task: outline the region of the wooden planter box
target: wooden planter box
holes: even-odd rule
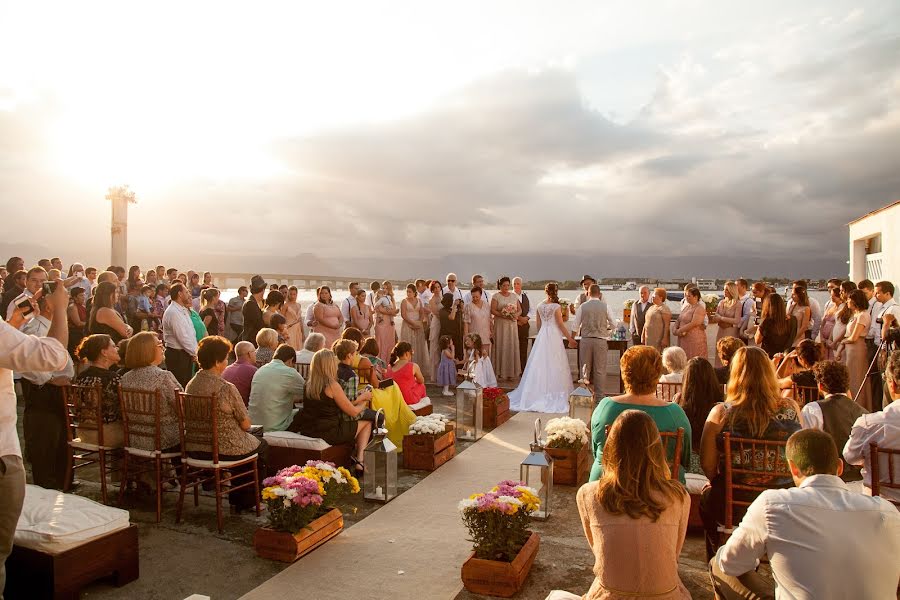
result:
[[[473,552],[462,566],[461,577],[465,588],[471,592],[478,594],[510,598],[521,589],[529,573],[536,556],[539,547],[540,537],[537,533],[533,532],[512,562],[508,562],[478,559]]]
[[[570,449],[545,448],[546,453],[553,458],[553,483],[565,485],[580,485],[587,481],[591,467],[591,456],[589,444],[585,443],[578,452]]]
[[[483,428],[488,429],[496,428],[506,422],[511,416],[509,410],[510,404],[508,395],[504,394],[495,400],[483,400],[482,415],[482,424]]]
[[[341,511],[335,508],[313,521],[301,531],[293,534],[264,527],[256,530],[253,541],[257,555],[261,557],[284,562],[292,562],[323,544],[340,533],[343,528],[343,517]]]
[[[446,431],[439,435],[430,435],[420,434],[403,436],[403,465],[405,469],[434,471],[456,455],[455,443],[455,431],[453,427],[448,425]]]

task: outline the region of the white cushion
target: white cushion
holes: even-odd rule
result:
[[[49,490],[33,485],[27,485],[23,508],[18,521],[14,539],[16,545],[51,554],[57,554],[81,545],[91,540],[129,526],[129,511],[103,505],[87,498],[54,490]]]
[[[147,450],[130,447],[126,447],[125,449],[129,455],[137,456],[154,459],[158,456],[161,458],[170,458],[181,457],[182,453],[180,452],[163,452]]]
[[[691,473],[685,473],[686,485],[689,494],[695,494],[699,495],[705,486],[709,484],[709,480],[703,475]]]
[[[331,447],[326,441],[320,438],[313,438],[297,433],[286,431],[274,431],[264,433],[263,437],[271,446],[286,447],[320,451]]]
[[[238,460],[225,461],[221,460],[217,463],[210,459],[198,459],[189,457],[185,459],[185,463],[192,467],[205,468],[216,468],[225,469],[235,465],[250,461],[251,459],[259,457],[257,453],[252,455]]]
[[[409,405],[410,410],[414,411],[423,408],[432,404],[430,398],[426,396],[417,403],[413,405]]]

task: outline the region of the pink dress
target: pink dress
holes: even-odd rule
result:
[[[688,359],[695,357],[700,357],[708,360],[708,351],[706,333],[704,328],[702,326],[691,329],[686,335],[679,338],[681,347],[685,352]],[[685,303],[678,318],[677,326],[679,329],[690,323],[693,319],[696,311],[701,311],[705,312],[705,304],[701,301],[693,305]]]
[[[395,371],[392,367],[387,370],[387,377],[392,378],[399,388],[407,405],[415,405],[427,396],[425,385],[416,381],[413,368],[413,363],[410,362]]]
[[[361,331],[365,337],[371,336],[372,318],[371,308],[367,305],[363,304],[361,307],[358,303],[354,302],[350,309],[350,317],[351,325]]]
[[[325,335],[325,348],[331,349],[334,342],[340,338],[343,320],[340,308],[336,305],[332,304],[326,304],[319,302],[316,308],[316,319],[318,323],[312,330]]]
[[[375,320],[374,336],[379,347],[379,358],[388,365],[391,351],[396,343],[396,330],[393,316],[376,313]],[[384,296],[376,302],[376,307],[380,306],[386,308],[395,309],[390,297]]]
[[[489,304],[482,299],[481,308],[477,307],[473,302],[465,306],[464,317],[464,321],[468,326],[468,332],[477,334],[480,336],[483,346],[485,346],[485,354],[490,356],[491,332],[491,313]]]

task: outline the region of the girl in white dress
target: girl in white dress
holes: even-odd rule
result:
[[[465,337],[466,359],[466,372],[473,382],[479,385],[483,388],[492,387],[497,387],[497,379],[495,375],[489,354],[484,350],[483,343],[479,334],[475,333],[471,333]]]

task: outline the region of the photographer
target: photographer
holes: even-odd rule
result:
[[[873,335],[876,349],[880,347],[883,340],[887,340],[884,356],[900,346],[900,306],[894,299],[894,285],[888,281],[881,281],[876,284],[874,296],[880,305],[875,320],[870,331]],[[881,390],[882,405],[887,406],[891,401],[888,386],[882,382],[882,377],[873,376],[873,382],[877,381],[880,385]],[[879,396],[876,394],[873,398],[873,402],[877,404]],[[882,366],[885,361],[879,360],[878,364]],[[881,367],[879,370],[884,371]]]

